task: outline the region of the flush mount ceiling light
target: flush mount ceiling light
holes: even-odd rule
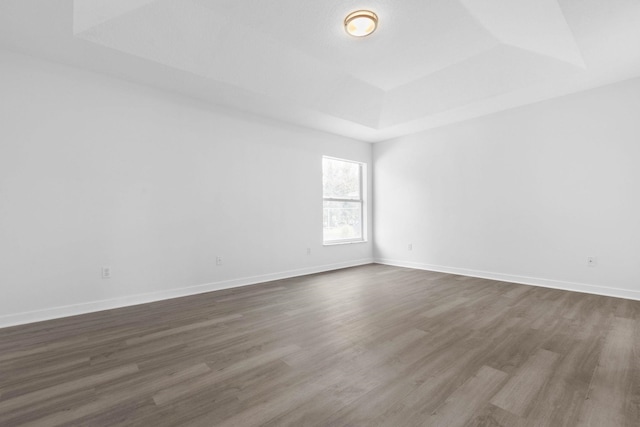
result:
[[[347,33],[355,37],[363,37],[371,34],[376,30],[378,23],[378,17],[374,12],[366,10],[360,10],[351,13],[345,18],[344,23],[345,29]]]

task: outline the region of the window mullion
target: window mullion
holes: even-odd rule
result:
[[[333,198],[325,198],[327,197],[323,198],[323,201],[332,202],[353,202],[362,203],[362,199],[353,199]]]

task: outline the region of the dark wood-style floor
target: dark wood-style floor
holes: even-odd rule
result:
[[[0,330],[0,425],[48,426],[67,425],[212,426],[378,426],[640,426],[640,302],[378,265],[370,265],[349,269]]]

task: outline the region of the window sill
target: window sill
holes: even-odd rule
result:
[[[347,241],[327,242],[323,242],[323,246],[329,246],[344,245],[357,244],[366,243],[369,241],[365,240],[355,240],[353,241]]]

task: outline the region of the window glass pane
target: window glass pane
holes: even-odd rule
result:
[[[348,199],[359,200],[361,196],[360,191],[360,164],[357,163],[325,158],[323,160],[323,198],[344,198]]]
[[[359,202],[344,202],[324,201],[323,220],[324,225],[323,229],[324,241],[336,241],[348,239],[362,239],[362,204]]]

